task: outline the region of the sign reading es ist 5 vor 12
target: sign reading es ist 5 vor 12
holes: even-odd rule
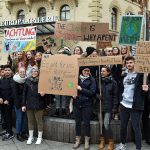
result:
[[[133,16],[122,16],[121,30],[120,31],[119,44],[132,45],[136,45],[136,41],[139,41],[140,39],[140,37],[142,25],[143,16],[141,15],[136,16],[132,15]]]

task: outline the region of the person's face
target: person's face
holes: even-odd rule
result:
[[[107,48],[106,51],[106,55],[108,56],[112,56],[113,54],[112,48]]]
[[[2,77],[4,77],[4,70],[1,70],[0,75]]]
[[[40,53],[36,53],[35,59],[37,60],[41,60],[42,56]]]
[[[79,47],[76,47],[74,51],[74,54],[79,55],[81,55],[81,51]]]
[[[92,57],[98,57],[98,53],[96,51],[92,51],[94,52],[89,56]]]
[[[106,68],[102,68],[101,71],[101,75],[102,77],[106,77],[109,76],[110,72],[108,72]]]
[[[26,55],[28,59],[31,59],[32,56],[31,52],[27,52]]]
[[[123,55],[127,54],[127,47],[123,46],[121,49],[121,54]]]
[[[134,69],[134,64],[135,64],[134,60],[129,60],[127,61],[126,62],[126,67],[129,71],[133,71]]]
[[[84,68],[86,69],[82,70],[82,75],[86,77],[88,77],[90,74],[90,69],[88,68]]]
[[[25,69],[24,68],[20,68],[18,74],[19,72],[19,76],[22,78],[26,77],[25,76]]]
[[[5,68],[4,70],[4,74],[6,77],[11,76],[12,71],[11,70],[10,68]]]
[[[119,50],[117,49],[119,48],[114,48],[113,51],[113,55],[118,55]]]
[[[38,72],[33,70],[32,72],[32,76],[33,78],[38,77]]]
[[[22,59],[23,54],[21,53],[23,52],[18,52],[17,55],[18,59]]]

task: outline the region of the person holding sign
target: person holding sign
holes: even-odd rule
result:
[[[111,71],[109,67],[107,66],[102,66],[101,71],[101,90],[102,94],[101,95],[102,107],[103,125],[102,136],[100,138],[99,150],[103,150],[105,146],[105,141],[108,140],[109,142],[107,149],[108,150],[113,150],[114,148],[114,143],[112,130],[110,126],[110,123],[114,115],[117,111],[117,107],[119,102],[118,97],[118,89],[117,82],[113,79],[111,75]]]
[[[127,72],[124,78],[122,88],[122,98],[120,104],[120,121],[121,119],[120,134],[121,142],[116,149],[117,150],[125,150],[126,148],[125,142],[126,144],[127,127],[129,120],[130,117],[131,119],[132,125],[134,132],[136,148],[136,150],[141,150],[141,139],[142,141],[141,129],[140,125],[143,112],[144,108],[144,104],[147,93],[148,95],[149,85],[143,85],[143,74],[137,73],[135,71],[135,61],[134,57],[130,56],[129,56],[125,58],[125,65],[127,69]]]
[[[39,74],[39,70],[37,66],[33,66],[31,70],[31,77],[28,77],[26,81],[25,80],[23,95],[22,106],[22,110],[23,112],[27,111],[28,123],[29,132],[29,136],[27,142],[28,145],[32,144],[32,143],[34,140],[33,135],[34,125],[37,124],[38,133],[38,137],[36,143],[34,144],[41,144],[42,140],[43,128],[43,116],[44,110],[46,107],[44,96],[44,94],[42,93],[38,93],[38,88]]]
[[[73,97],[73,103],[74,109],[73,107],[75,119],[75,125],[76,139],[75,143],[73,147],[75,149],[79,147],[81,143],[81,124],[83,120],[84,126],[85,146],[84,150],[89,150],[90,131],[90,123],[92,111],[92,105],[93,103],[92,98],[96,93],[96,83],[95,79],[91,76],[90,75],[90,67],[88,66],[83,66],[85,67],[80,67],[80,73],[77,90],[78,90],[78,95],[75,97]]]

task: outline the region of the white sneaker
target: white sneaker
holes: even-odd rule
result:
[[[29,137],[26,144],[28,145],[33,144],[31,143],[35,140],[33,138]]]
[[[37,140],[35,144],[39,145],[40,144],[41,144],[43,139],[41,138],[37,138]]]
[[[126,150],[126,145],[121,143],[120,143],[115,150]]]

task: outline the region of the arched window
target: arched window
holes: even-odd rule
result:
[[[67,5],[63,5],[60,10],[60,20],[64,20],[62,21],[66,20],[70,20],[70,7]]]
[[[112,8],[111,15],[111,29],[116,31],[117,29],[117,14],[118,12],[116,8]]]
[[[46,17],[46,9],[44,7],[40,7],[42,8],[39,8],[38,13],[38,17]]]
[[[25,15],[24,10],[19,10],[17,14],[17,19],[25,20],[23,19],[25,19]]]

